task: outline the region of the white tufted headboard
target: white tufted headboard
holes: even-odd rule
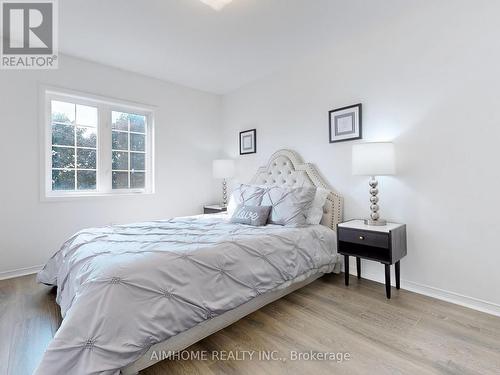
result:
[[[290,150],[283,149],[276,152],[271,156],[267,166],[260,167],[250,183],[260,185],[294,187],[302,187],[313,186],[331,190],[324,208],[324,212],[321,224],[335,230],[338,223],[342,222],[343,212],[343,198],[327,184],[324,179],[313,165],[308,163],[304,163],[298,154]]]

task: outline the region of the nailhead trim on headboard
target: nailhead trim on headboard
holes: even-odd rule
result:
[[[293,187],[306,186],[312,186],[319,187],[330,190],[325,207],[325,211],[321,223],[335,230],[338,223],[342,222],[343,216],[343,199],[341,195],[329,186],[313,164],[303,162],[301,158],[296,152],[287,149],[283,149],[273,153],[266,167],[260,167],[250,183],[260,185]]]

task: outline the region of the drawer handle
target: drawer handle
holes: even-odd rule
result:
[[[359,236],[359,237],[360,240],[364,240],[366,238],[363,236]]]

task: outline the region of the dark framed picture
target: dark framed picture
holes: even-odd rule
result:
[[[332,143],[353,140],[362,138],[362,104],[358,104],[349,106],[329,111],[329,142]]]
[[[247,130],[240,132],[239,140],[240,150],[240,155],[242,155],[256,153],[256,129],[250,129],[252,130]]]

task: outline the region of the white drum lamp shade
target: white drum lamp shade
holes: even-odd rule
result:
[[[352,171],[353,175],[381,176],[386,175],[395,175],[395,155],[394,144],[389,142],[375,142],[373,143],[364,143],[353,145],[352,152]]]
[[[234,160],[228,159],[221,159],[219,160],[214,160],[213,163],[213,177],[215,178],[222,179],[229,178],[234,176],[235,168]]]

